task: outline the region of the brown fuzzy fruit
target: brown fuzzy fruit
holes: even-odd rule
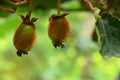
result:
[[[34,18],[33,17],[30,21],[30,16],[26,15],[28,16],[25,17],[21,15],[21,17],[23,21],[19,26],[16,31],[14,35],[14,39],[13,40],[14,46],[15,46],[17,50],[17,54],[18,56],[22,56],[22,52],[23,54],[27,54],[28,51],[32,48],[36,38],[36,33],[35,26],[33,22],[34,22],[38,19]]]
[[[51,15],[51,17],[49,19],[48,34],[49,37],[52,41],[55,48],[57,48],[57,46],[63,48],[64,46],[64,44],[62,44],[66,39],[69,35],[70,34],[70,30],[69,23],[65,17],[67,14],[68,16],[68,13],[64,13],[60,15],[55,14]]]

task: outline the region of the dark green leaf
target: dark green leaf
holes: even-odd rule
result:
[[[120,57],[120,20],[118,18],[114,17],[111,15],[107,13],[105,13],[101,15],[101,18],[98,18],[97,22],[96,23],[99,35],[101,36],[99,36],[100,38],[100,43],[101,47],[100,52],[103,56],[107,58],[108,57],[115,56],[116,57]]]

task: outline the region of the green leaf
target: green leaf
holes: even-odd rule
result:
[[[105,58],[108,58],[112,56],[116,57],[120,57],[120,20],[118,18],[114,17],[111,15],[107,13],[105,13],[101,15],[101,18],[98,18],[97,23],[96,21],[97,30],[100,36],[99,37],[101,47],[100,52]]]

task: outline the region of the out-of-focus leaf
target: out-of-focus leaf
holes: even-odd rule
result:
[[[98,18],[97,22],[96,23],[96,27],[97,25],[98,32],[100,36],[99,35],[100,39],[100,43],[101,47],[100,52],[105,58],[112,57],[110,56],[120,57],[120,20],[118,18],[114,17],[111,15],[107,13],[105,13],[101,15],[101,18]]]
[[[61,8],[70,9],[79,9],[80,7],[80,5],[77,0],[72,0],[74,1],[70,0],[72,1],[67,1],[62,4],[61,7]]]

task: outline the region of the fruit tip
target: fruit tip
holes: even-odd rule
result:
[[[21,51],[17,51],[17,55],[20,57],[22,57],[22,53],[25,55],[29,55],[27,54],[29,53]]]
[[[60,42],[53,42],[54,47],[57,49],[57,47],[65,48],[63,47],[65,47],[64,44],[63,44]]]

